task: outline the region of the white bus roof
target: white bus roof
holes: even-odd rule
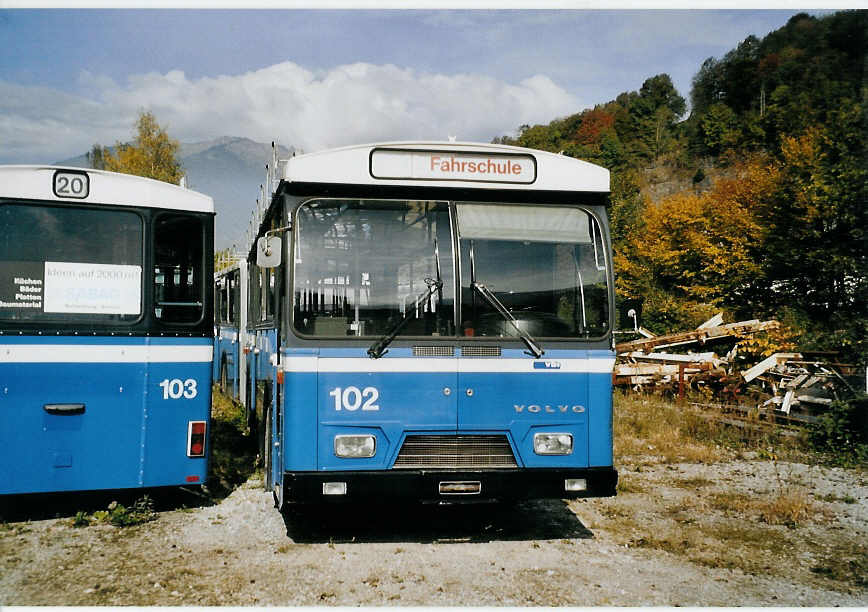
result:
[[[280,179],[290,182],[333,183],[368,185],[387,185],[465,188],[602,192],[610,192],[609,170],[594,164],[557,154],[531,149],[496,144],[432,141],[409,141],[357,145],[293,157],[280,164]]]
[[[10,198],[130,206],[213,213],[214,205],[211,197],[176,185],[148,178],[99,170],[50,166],[26,165],[0,165],[0,198]],[[58,195],[59,186],[55,184],[55,176],[71,176],[85,174],[89,177],[86,197],[72,195],[64,197]]]

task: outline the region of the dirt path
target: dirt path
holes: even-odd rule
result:
[[[755,461],[705,465],[622,466],[624,490],[614,499],[575,501],[534,501],[509,506],[401,507],[345,506],[284,520],[254,477],[216,506],[161,511],[156,521],[123,529],[104,524],[75,529],[70,517],[3,524],[0,530],[0,605],[431,605],[444,606],[523,605],[858,606],[867,605],[868,487],[863,473]],[[786,484],[808,491],[810,512],[797,526],[771,525],[756,518],[762,508],[748,504]]]

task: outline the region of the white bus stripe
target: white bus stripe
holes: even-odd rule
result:
[[[189,345],[146,345],[42,344],[0,344],[0,364],[7,363],[196,363],[211,362],[213,355],[213,346]]]
[[[531,359],[417,358],[399,358],[381,359],[359,358],[320,358],[313,356],[292,356],[283,358],[282,369],[286,372],[316,372],[339,373],[364,372],[393,373],[447,373],[451,372],[472,373],[497,372],[506,373],[600,373],[611,374],[614,366],[614,358],[581,358],[559,359],[536,361]],[[535,367],[534,363],[546,363],[548,367]]]

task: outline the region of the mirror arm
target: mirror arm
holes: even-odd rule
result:
[[[287,231],[292,229],[292,225],[291,223],[288,225],[283,227],[270,230],[266,232],[263,236],[266,240],[263,246],[263,253],[267,256],[271,256],[271,252],[267,245],[267,240],[269,237],[281,232]]]
[[[269,237],[270,235],[274,235],[280,232],[289,231],[293,230],[291,221],[289,224],[283,227],[273,229],[265,232],[264,237]]]

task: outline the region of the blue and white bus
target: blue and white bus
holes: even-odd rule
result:
[[[213,376],[224,393],[235,398],[245,397],[247,377],[240,374],[246,373],[246,354],[242,348],[246,345],[247,311],[246,305],[248,282],[246,261],[242,262],[238,257],[232,256],[225,266],[214,274],[215,326],[215,348]]]
[[[522,498],[569,498],[614,495],[617,477],[612,454],[613,274],[607,215],[609,171],[563,155],[500,145],[447,142],[400,142],[356,146],[294,157],[271,165],[265,205],[256,209],[249,236],[248,364],[251,380],[248,410],[264,413],[266,483],[281,510],[289,503],[394,498],[439,502]]]
[[[0,494],[34,493],[202,484],[206,480],[213,352],[213,244],[214,210],[212,198],[165,182],[102,171],[40,166],[0,166]]]

